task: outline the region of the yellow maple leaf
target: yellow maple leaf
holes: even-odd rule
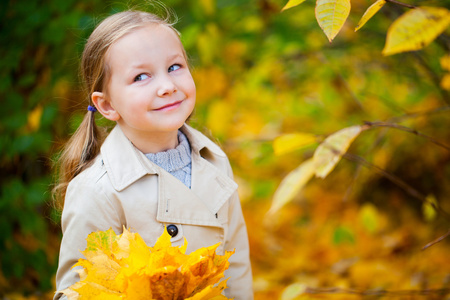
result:
[[[80,266],[84,269],[76,271],[80,274],[80,281],[65,290],[60,291],[70,299],[128,299],[132,300],[149,299],[167,300],[172,299],[189,299],[193,300],[212,299],[228,299],[220,293],[226,288],[226,281],[219,282],[229,265],[228,259],[235,251],[228,251],[223,255],[217,255],[216,250],[220,243],[209,247],[199,249],[188,255],[186,254],[187,240],[181,247],[172,247],[169,234],[165,230],[153,247],[148,247],[138,233],[132,233],[124,228],[122,235],[116,235],[112,229],[91,233],[87,238],[87,249],[82,252],[87,259],[80,259],[75,266]]]
[[[202,290],[208,286],[212,285],[218,282],[223,276],[224,271],[228,268],[229,264],[228,259],[234,252],[227,252],[224,256],[216,255],[215,251],[219,245],[218,244],[205,248],[201,248],[190,254],[188,259],[181,269],[182,273],[189,278],[189,281],[186,290],[188,295],[192,295]]]
[[[225,281],[220,282],[218,286],[214,287],[211,285],[204,289],[203,290],[192,297],[186,298],[186,300],[214,300],[229,299],[222,295],[221,296],[221,292],[226,288],[226,280],[223,280]]]

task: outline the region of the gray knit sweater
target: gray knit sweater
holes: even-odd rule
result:
[[[189,189],[191,186],[191,151],[189,143],[187,137],[180,131],[178,131],[178,137],[179,145],[175,149],[171,149],[166,151],[155,153],[151,153],[145,154],[148,159],[162,168],[171,174],[185,184]]]

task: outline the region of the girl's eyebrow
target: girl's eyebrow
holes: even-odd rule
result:
[[[177,58],[184,58],[184,56],[179,53],[175,53],[175,54],[169,56],[168,59],[169,60],[173,60]]]
[[[148,63],[145,62],[141,63],[131,64],[130,67],[132,69],[140,69],[148,67],[152,63]],[[168,61],[170,61],[174,60],[178,58],[183,58],[184,60],[184,56],[178,53],[173,54],[168,56]]]
[[[144,63],[143,63],[141,64],[132,65],[131,64],[130,69],[139,69],[146,68],[144,67],[149,65]]]

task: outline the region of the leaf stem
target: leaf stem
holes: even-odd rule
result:
[[[388,127],[397,129],[411,133],[416,134],[414,135],[420,136],[425,138],[431,142],[449,151],[450,151],[450,147],[435,139],[434,138],[417,131],[417,130],[393,123],[383,122],[367,122],[366,120],[365,125],[372,127]]]
[[[408,4],[394,0],[386,0],[386,2],[388,2],[402,6],[413,9],[417,7],[416,6]]]
[[[421,249],[424,250],[428,248],[441,241],[449,236],[450,236],[450,229],[449,229],[446,234],[445,234],[431,242],[426,245]]]
[[[450,110],[450,106],[444,106],[442,107],[435,108],[433,109],[420,112],[408,113],[407,113],[403,115],[391,118],[387,121],[391,122],[395,122],[396,123],[406,119],[416,118],[420,116],[422,116],[434,114],[444,112],[446,112]]]

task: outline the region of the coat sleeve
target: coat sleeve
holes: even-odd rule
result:
[[[231,250],[235,249],[235,253],[229,258],[230,266],[225,272],[225,278],[230,277],[227,283],[228,288],[224,290],[227,297],[234,297],[235,300],[253,300],[252,275],[250,259],[248,236],[246,226],[243,215],[239,197],[237,191],[232,196],[230,200],[229,213],[228,219],[229,221],[228,233],[225,240],[225,250]],[[229,176],[233,177],[230,166],[228,169]]]
[[[67,288],[79,280],[79,276],[72,267],[83,255],[79,252],[85,250],[87,244],[86,239],[89,234],[96,231],[103,231],[112,228],[117,234],[122,232],[122,226],[119,215],[110,200],[95,182],[82,182],[76,181],[70,183],[67,190],[61,220],[63,236],[61,243],[58,268],[56,278],[56,286],[57,290],[54,299],[59,299],[63,295],[58,292]]]

